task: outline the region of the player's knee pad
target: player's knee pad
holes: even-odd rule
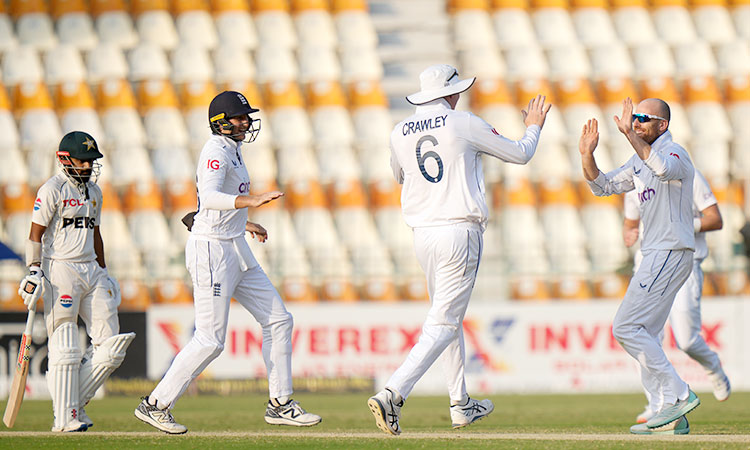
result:
[[[80,364],[82,355],[79,342],[78,331],[77,325],[72,322],[68,321],[62,323],[56,327],[51,336],[48,343],[48,362],[50,366],[76,365]]]
[[[106,380],[122,363],[125,357],[127,349],[135,337],[135,333],[131,332],[117,335],[110,337],[97,347],[93,352],[90,363],[86,362],[81,366],[80,375],[80,393],[81,403],[84,404],[90,400],[99,388]]]

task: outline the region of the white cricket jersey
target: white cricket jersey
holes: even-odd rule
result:
[[[650,156],[644,162],[636,153],[622,166],[605,174],[601,172],[595,180],[588,183],[593,193],[598,196],[612,195],[635,190],[638,200],[639,215],[642,219],[643,227],[641,251],[658,250],[695,249],[695,240],[693,228],[693,189],[694,169],[688,153],[679,145],[673,142],[670,131],[665,131],[651,146]]]
[[[699,218],[702,216],[701,211],[718,203],[706,179],[697,168],[694,172],[693,189],[693,218]],[[626,193],[624,203],[624,217],[631,220],[640,220],[639,201],[636,190]],[[708,255],[708,248],[705,236],[705,232],[697,232],[695,235],[695,248],[694,259],[700,261],[704,260]]]
[[[524,164],[530,160],[535,152],[541,129],[538,125],[529,126],[521,140],[514,141],[501,136],[491,125],[472,113],[452,110],[446,100],[440,99],[416,108],[415,114],[398,123],[391,134],[391,164],[396,181],[402,183],[401,204],[405,221],[411,227],[437,226],[463,222],[476,222],[484,229],[487,221],[488,211],[486,203],[481,154],[487,154],[511,163]]]
[[[195,215],[191,233],[197,236],[202,236],[215,239],[231,239],[244,235],[248,214],[247,208],[235,209],[234,204],[236,197],[240,195],[247,195],[250,189],[250,179],[240,151],[241,142],[237,142],[227,137],[212,135],[202,149],[199,159],[197,169],[198,213]]]
[[[32,222],[47,228],[42,237],[42,255],[43,259],[64,260],[74,262],[89,262],[97,259],[94,247],[94,227],[99,225],[102,205],[102,193],[100,187],[91,181],[87,183],[89,196],[88,200],[68,178],[65,174],[59,173],[48,180],[38,190],[32,213]]]

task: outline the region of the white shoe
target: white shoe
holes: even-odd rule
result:
[[[655,412],[651,409],[649,405],[647,405],[642,413],[641,413],[637,416],[636,421],[637,424],[641,424],[645,423],[655,415]]]
[[[58,427],[54,427],[50,430],[53,432],[83,432],[87,430],[87,425],[83,422],[77,419],[74,419],[69,422],[62,428]]]
[[[176,422],[169,409],[160,409],[155,406],[148,403],[148,397],[143,397],[141,402],[135,410],[134,414],[137,418],[161,431],[170,434],[183,434],[187,432],[187,428],[184,426]]]
[[[713,392],[715,397],[718,401],[722,402],[728,399],[731,393],[731,386],[728,378],[721,367],[718,372],[710,375],[713,385]]]
[[[376,420],[376,425],[382,430],[393,435],[398,435],[402,432],[399,425],[400,411],[404,403],[402,397],[397,403],[395,400],[395,395],[391,390],[386,388],[374,396],[369,398],[367,404]]]
[[[267,423],[275,425],[286,425],[304,427],[316,425],[323,420],[320,416],[307,412],[300,406],[298,402],[290,399],[285,405],[274,406],[270,400],[267,404],[266,412],[264,418]]]
[[[85,411],[83,407],[80,407],[78,411],[78,420],[86,424],[87,428],[87,429],[93,427],[94,425],[93,421],[90,418]]]
[[[464,427],[489,415],[494,409],[494,405],[492,401],[488,399],[478,401],[469,397],[467,404],[462,406],[458,405],[454,405],[450,407],[450,414],[452,422],[452,426],[454,429]]]

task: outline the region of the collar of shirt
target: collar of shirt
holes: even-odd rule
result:
[[[672,142],[672,137],[671,133],[668,129],[654,141],[651,145],[652,151],[660,151],[665,148],[669,146]]]
[[[422,105],[418,105],[416,108],[416,114],[423,113],[430,111],[439,110],[451,109],[447,101],[443,98],[437,99]]]

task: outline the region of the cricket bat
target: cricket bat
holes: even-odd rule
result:
[[[9,428],[13,427],[21,406],[25,392],[26,382],[29,370],[31,338],[35,315],[35,308],[29,311],[25,328],[20,345],[15,371],[3,419],[4,424]]]

